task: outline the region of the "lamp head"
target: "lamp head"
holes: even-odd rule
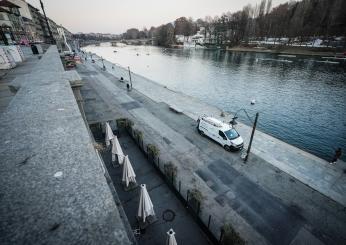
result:
[[[230,122],[230,123],[232,126],[237,125],[236,119],[239,117],[234,116],[236,117],[233,117],[231,121]]]

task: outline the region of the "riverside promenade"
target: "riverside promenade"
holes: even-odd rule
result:
[[[178,177],[187,188],[195,187],[202,191],[204,197],[202,211],[205,221],[212,214],[212,231],[217,236],[223,223],[230,223],[249,244],[343,244],[346,240],[346,236],[343,231],[346,225],[345,200],[345,178],[343,161],[332,167],[325,161],[256,130],[252,153],[247,164],[243,164],[239,153],[229,153],[211,141],[198,135],[195,129],[197,116],[204,114],[219,116],[221,111],[196,99],[171,90],[136,74],[132,74],[134,90],[127,92],[125,84],[119,82],[119,76],[126,77],[126,70],[115,65],[113,70],[111,64],[105,61],[106,71],[101,71],[102,62],[99,60],[93,65],[89,59],[85,64],[81,65],[78,69],[84,80],[90,84],[92,90],[103,98],[108,105],[108,109],[100,110],[100,115],[107,121],[126,116],[135,122],[135,127],[143,131],[146,143],[155,143],[161,150],[160,159],[173,162],[178,168]],[[238,123],[237,128],[245,140],[249,139],[250,127]],[[172,105],[183,110],[183,115],[176,114],[168,109]],[[92,97],[85,99],[86,104],[94,103]],[[223,120],[229,121],[231,116],[227,115]],[[84,95],[92,92],[84,90]]]
[[[128,233],[126,228],[127,220],[120,212],[121,207],[117,205],[115,199],[114,186],[110,186],[107,182],[102,161],[95,149],[88,130],[79,109],[70,84],[77,80],[72,79],[71,73],[65,72],[56,46],[51,46],[36,64],[32,66],[31,62],[22,64],[26,69],[27,73],[15,77],[11,83],[17,92],[4,108],[3,112],[0,116],[0,187],[0,244],[119,244],[123,245],[134,244],[129,240],[133,232]]]
[[[302,182],[346,207],[346,175],[343,171],[346,170],[346,163],[340,159],[336,165],[331,165],[326,161],[298,148],[288,144],[256,129],[253,145],[251,151],[256,155]],[[214,116],[222,121],[229,122],[232,118],[232,114],[226,113],[224,118],[220,116],[222,111],[197,99],[170,89],[134,73],[132,75],[134,88],[154,101],[158,103],[164,103],[182,109],[184,114],[197,121],[198,117],[205,114]],[[113,65],[114,69],[111,69],[112,65],[105,60],[107,71],[118,77],[128,78],[128,71],[121,67]],[[247,147],[252,128],[238,121],[237,129],[242,136],[245,142],[245,148]],[[99,59],[97,64],[102,67]]]

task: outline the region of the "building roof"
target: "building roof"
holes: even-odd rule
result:
[[[0,12],[2,12],[11,13],[9,11],[1,7],[0,8]]]
[[[1,0],[0,2],[0,6],[3,7],[15,8],[19,8],[21,7],[13,3],[6,0]]]

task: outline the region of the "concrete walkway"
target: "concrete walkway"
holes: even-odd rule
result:
[[[345,162],[339,160],[337,164],[332,166],[326,161],[277,139],[267,134],[260,132],[257,129],[252,148],[252,152],[269,163],[316,190],[345,206],[346,206],[346,174],[343,172],[346,167]],[[162,102],[182,109],[183,113],[195,120],[202,114],[212,115],[228,123],[231,119],[231,115],[226,113],[226,117],[220,118],[221,111],[217,108],[204,103],[197,99],[171,90],[148,79],[136,74],[132,74],[133,84],[134,88],[158,103]],[[245,141],[245,149],[250,138],[251,128],[245,124],[239,123],[237,129],[243,137]],[[117,77],[124,76],[126,70],[118,66],[114,66],[115,69],[111,69],[112,65],[105,60],[106,70]],[[96,64],[101,68],[101,63],[99,60]]]
[[[188,116],[175,114],[169,110],[170,97],[175,96],[176,92],[167,93],[165,99],[157,101],[136,89],[128,93],[124,83],[120,83],[116,77],[106,72],[101,72],[100,68],[90,62],[79,67],[80,74],[89,86],[85,92],[89,96],[92,90],[97,93],[108,106],[107,111],[101,109],[101,116],[111,118],[128,117],[135,122],[135,127],[143,131],[146,143],[154,143],[160,147],[161,151],[160,157],[166,161],[171,161],[178,166],[178,176],[187,186],[182,187],[184,192],[188,188],[199,188],[205,196],[202,211],[203,220],[207,222],[209,213],[213,216],[212,230],[217,237],[221,226],[225,223],[230,222],[246,241],[252,244],[277,244],[280,240],[281,244],[298,244],[303,241],[312,244],[339,244],[346,240],[343,232],[346,222],[346,215],[344,206],[306,185],[290,175],[282,171],[256,154],[252,154],[247,165],[243,164],[238,153],[228,153],[219,146],[207,139],[200,136],[195,130],[196,122]],[[151,82],[152,97],[155,93],[160,98],[166,89]],[[192,103],[193,98],[182,96],[186,103]],[[87,103],[92,103],[92,97],[88,97]],[[283,219],[288,224],[282,225]]]
[[[65,72],[56,46],[51,46],[29,74],[17,77],[20,88],[5,110],[0,116],[0,216],[0,244],[117,244],[127,245],[131,244],[124,225],[124,221],[119,212],[111,191],[104,174],[101,161],[95,149],[84,121],[80,112],[68,79],[63,79]]]
[[[8,105],[15,95],[15,93],[10,90],[9,86],[10,84],[15,78],[23,75],[30,74],[33,69],[38,62],[39,60],[37,56],[32,55],[25,58],[27,59],[24,62],[20,63],[14,68],[10,70],[0,70],[0,114],[4,111],[5,111]]]

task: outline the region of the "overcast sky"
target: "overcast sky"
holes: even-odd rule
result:
[[[182,16],[191,17],[195,19],[209,15],[212,16],[219,15],[225,12],[229,11],[233,12],[241,9],[249,3],[254,5],[261,0],[43,0],[48,17],[52,18],[57,24],[61,24],[74,33],[79,32],[93,32],[112,33],[119,34],[124,32],[131,27],[135,27],[141,29],[144,27],[148,28],[173,21],[177,18]],[[26,0],[35,7],[39,7],[39,0]],[[289,1],[287,0],[273,0],[273,6]]]

